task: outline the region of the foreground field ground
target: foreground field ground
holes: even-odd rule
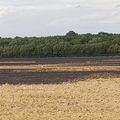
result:
[[[14,85],[4,85],[0,86],[0,120],[119,120],[120,118],[120,80],[119,78],[115,78],[113,79],[104,79],[92,80],[92,79],[85,81],[81,81],[74,83],[66,83],[58,85]]]
[[[120,118],[120,61],[120,57],[99,57],[95,58],[62,58],[30,59],[4,59],[0,60],[0,120],[119,120]]]

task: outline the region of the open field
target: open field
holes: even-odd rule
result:
[[[89,78],[91,76],[98,77],[100,76],[104,78],[105,77],[119,77],[120,75],[120,57],[85,57],[81,58],[46,58],[34,59],[36,58],[28,59],[1,59],[0,62],[0,83],[3,84],[7,83],[12,84],[42,84],[40,83],[48,84],[52,83],[53,84],[71,81],[73,81],[78,78],[82,80],[87,77]]]
[[[52,84],[48,85],[14,85],[4,85],[0,86],[0,120],[119,120],[120,118],[120,80],[119,78],[115,78],[113,79],[97,79],[99,80],[92,79],[85,81],[81,81],[74,83],[68,83],[53,85]]]
[[[39,64],[60,64],[69,63],[76,64],[82,66],[82,65],[85,66],[91,65],[94,66],[92,65],[99,66],[105,66],[103,65],[109,66],[120,65],[120,58],[119,56],[115,57],[105,56],[107,57],[79,57],[81,58],[77,57],[71,58],[67,57],[69,58],[65,57],[66,58],[62,57],[64,58],[14,58],[10,59],[12,58],[2,59],[4,58],[0,59],[0,65],[3,65],[1,66],[6,65],[4,66],[9,65],[24,65]]]
[[[30,59],[1,59],[0,62],[0,120],[119,120],[120,118],[120,61],[120,57],[93,57],[89,58],[52,58]]]

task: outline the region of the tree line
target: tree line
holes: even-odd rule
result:
[[[120,54],[120,34],[116,34],[101,32],[97,34],[89,34],[91,33],[83,34],[78,34],[73,31],[69,31],[66,35],[62,36],[58,36],[40,37],[24,37],[6,38],[1,38],[0,36],[0,58],[19,58],[38,57],[71,57],[90,56],[119,56]]]

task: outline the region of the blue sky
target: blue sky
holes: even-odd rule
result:
[[[0,36],[4,37],[25,36],[41,36],[56,35],[60,35],[64,34],[70,30],[74,30],[75,32],[82,33],[96,33],[101,31],[117,33],[120,32],[120,1],[118,0],[0,0]]]

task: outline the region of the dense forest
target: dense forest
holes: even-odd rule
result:
[[[116,34],[101,32],[97,34],[89,34],[91,33],[83,34],[78,34],[73,31],[69,31],[66,35],[62,36],[58,36],[40,37],[27,37],[21,38],[23,37],[7,38],[1,38],[0,36],[0,57],[3,58],[17,58],[22,57],[20,58],[31,57],[71,57],[90,56],[119,56],[120,54],[120,34]]]

